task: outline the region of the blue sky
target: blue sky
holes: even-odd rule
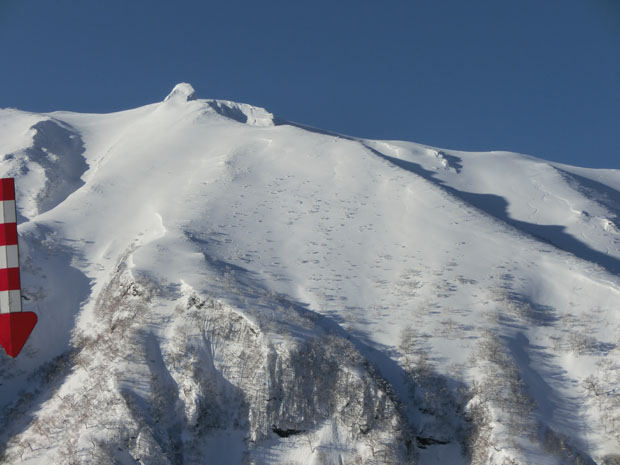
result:
[[[69,110],[84,112],[111,112],[162,100],[176,82],[191,82],[201,98],[221,98],[263,106],[282,118],[359,137],[407,140],[446,148],[468,150],[510,150],[566,163],[592,167],[620,168],[620,3],[616,0],[362,0],[302,1],[115,0],[0,0],[0,106],[36,111]]]

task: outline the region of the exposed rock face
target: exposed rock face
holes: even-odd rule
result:
[[[76,334],[76,350],[68,356],[75,366],[30,429],[40,433],[26,444],[12,442],[3,459],[8,463],[18,457],[54,463],[121,463],[129,459],[150,464],[200,464],[208,456],[227,457],[215,443],[225,434],[230,444],[230,460],[242,455],[244,463],[261,465],[269,457],[290,455],[301,441],[317,455],[299,463],[349,463],[372,455],[385,464],[413,463],[415,448],[410,428],[402,417],[387,384],[362,357],[351,342],[320,326],[311,314],[297,308],[281,306],[286,302],[271,302],[281,315],[266,321],[257,311],[255,321],[213,297],[199,296],[189,289],[174,290],[144,277],[135,278],[123,262],[98,298],[95,310],[102,325],[97,336]],[[264,295],[255,305],[264,306],[268,297]],[[163,307],[174,311],[161,313]],[[165,341],[157,334],[167,334]]]

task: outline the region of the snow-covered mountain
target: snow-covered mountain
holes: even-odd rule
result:
[[[113,114],[31,113],[10,109],[0,110],[0,177],[16,177],[24,310],[36,312],[40,320],[19,358],[0,357],[0,464],[521,464],[620,464],[620,171],[572,167],[507,152],[472,153],[444,150],[407,142],[357,139],[281,121],[264,109],[226,101],[196,99],[190,84],[179,84],[163,102]]]

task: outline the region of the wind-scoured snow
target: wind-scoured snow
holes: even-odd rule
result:
[[[225,464],[619,464],[620,456],[620,172],[572,167],[508,152],[471,153],[445,150],[407,142],[357,139],[284,122],[263,109],[227,101],[198,99],[190,84],[178,84],[163,102],[106,115],[59,112],[40,114],[0,109],[0,175],[16,177],[24,310],[35,311],[40,320],[19,358],[0,357],[0,463],[15,464]]]

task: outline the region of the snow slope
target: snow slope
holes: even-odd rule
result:
[[[574,168],[510,152],[473,153],[449,151],[406,142],[356,139],[281,121],[263,109],[227,101],[197,99],[191,85],[179,83],[163,102],[107,115],[67,113],[33,114],[10,109],[0,111],[0,176],[16,177],[24,308],[38,313],[39,324],[19,358],[0,357],[0,463],[289,464],[387,463],[392,464],[620,464],[620,171]]]

